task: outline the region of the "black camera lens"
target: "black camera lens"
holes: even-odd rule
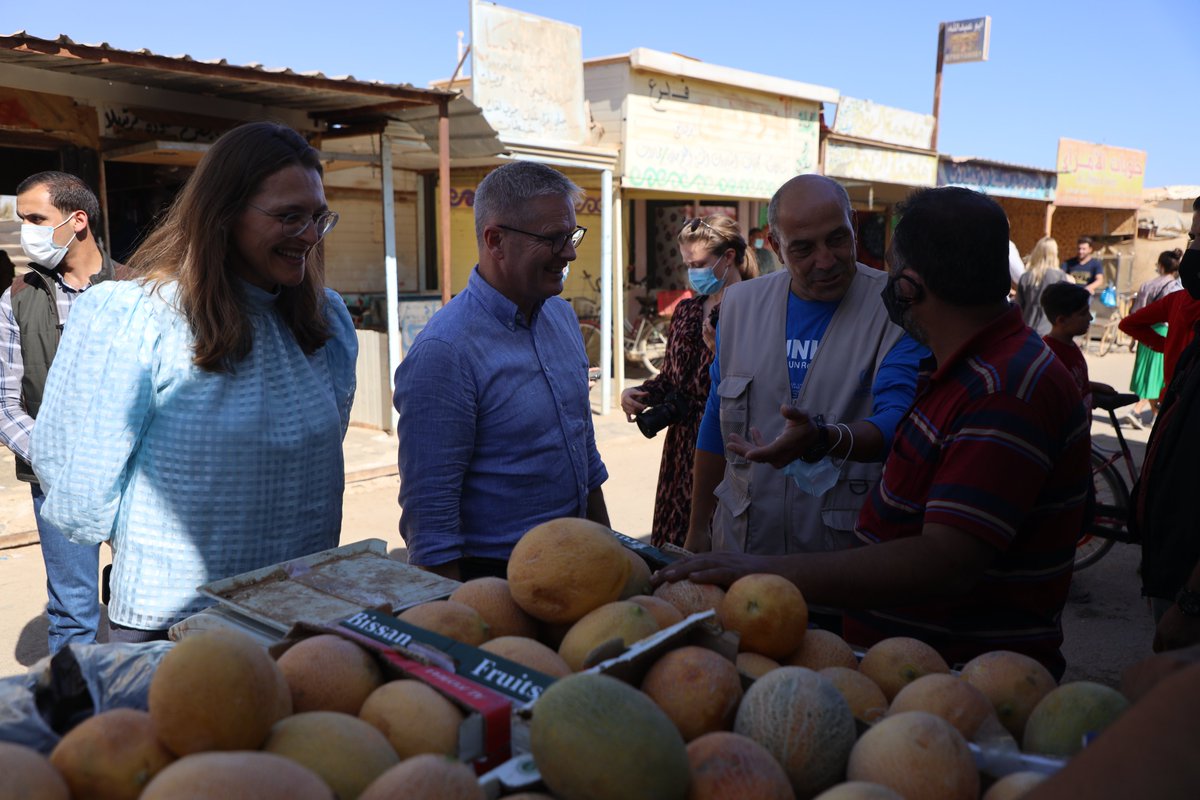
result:
[[[659,431],[683,418],[686,408],[686,398],[678,390],[673,390],[657,405],[643,410],[635,419],[639,429],[646,438],[653,438]]]
[[[653,438],[662,430],[671,424],[674,420],[673,410],[665,404],[643,410],[635,418],[636,424],[643,435],[647,438]]]

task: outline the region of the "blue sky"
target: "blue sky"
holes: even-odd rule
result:
[[[1200,183],[1200,0],[1039,0],[935,0],[832,2],[758,0],[731,2],[654,0],[591,2],[508,0],[503,5],[578,25],[582,29],[584,57],[609,55],[640,47],[682,53],[709,62],[832,87],[847,95],[924,113],[931,111],[938,22],[993,16],[989,62],[946,66],[943,82],[939,150],[1053,169],[1059,136],[1148,151],[1146,186]],[[115,47],[276,66],[423,86],[454,71],[457,30],[468,31],[468,0],[360,0],[352,3],[292,1],[284,3],[219,0],[200,2],[63,2],[19,5],[6,0],[0,34],[23,29],[47,39],[64,33],[79,42],[105,41]]]

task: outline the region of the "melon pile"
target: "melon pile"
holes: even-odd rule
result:
[[[1125,709],[1125,698],[1108,687],[1084,682],[1057,685],[1042,665],[1026,656],[1003,651],[982,654],[954,675],[937,651],[916,639],[890,638],[871,647],[860,659],[838,635],[807,627],[808,609],[798,588],[776,575],[749,575],[725,589],[685,581],[652,589],[646,562],[619,544],[608,529],[583,519],[545,522],[524,536],[513,551],[507,577],[466,581],[447,599],[407,609],[400,618],[557,678],[534,704],[530,733],[532,755],[551,795],[520,795],[563,800],[753,800],[903,798],[910,800],[977,800],[983,787],[967,743],[1009,733],[1029,752],[1068,757]],[[111,709],[69,731],[48,759],[28,748],[0,743],[0,797],[91,798],[263,798],[365,800],[485,797],[471,767],[455,761],[462,710],[416,679],[387,680],[371,654],[340,636],[320,635],[296,643],[275,662],[264,648],[239,632],[216,630],[188,636],[164,657],[150,686],[149,712]],[[687,644],[662,654],[632,684],[586,670],[690,614],[711,609],[724,629],[738,633],[737,662],[707,648]],[[1015,799],[1041,778],[1018,772],[988,787],[983,800]]]

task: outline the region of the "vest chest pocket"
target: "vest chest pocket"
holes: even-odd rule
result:
[[[722,378],[716,388],[719,399],[719,418],[723,440],[727,444],[731,434],[735,433],[748,439],[748,430],[750,387],[753,379],[748,376],[731,375]]]

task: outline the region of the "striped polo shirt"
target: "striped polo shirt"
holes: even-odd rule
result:
[[[1082,526],[1090,479],[1088,422],[1075,381],[1014,307],[991,323],[934,372],[922,378],[913,407],[898,427],[879,487],[862,509],[856,534],[865,545],[921,534],[924,524],[943,524],[982,540],[996,549],[996,558],[980,580],[964,597],[879,610],[848,612],[845,623],[846,639],[863,647],[888,636],[910,636],[931,643],[953,665],[989,650],[1004,649],[1025,653],[1044,663],[1057,676],[1063,672],[1061,615],[1071,578],[1075,544]]]

